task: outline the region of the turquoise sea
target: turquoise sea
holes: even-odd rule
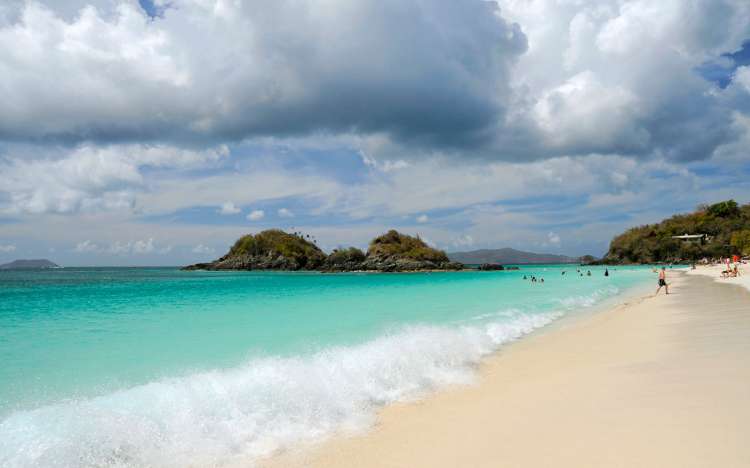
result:
[[[70,268],[34,271],[0,271],[0,467],[77,467],[216,466],[252,460],[289,445],[322,437],[334,431],[367,428],[378,407],[393,401],[414,398],[447,384],[470,382],[477,362],[503,345],[566,314],[574,314],[654,281],[650,268],[615,268],[606,278],[601,267],[590,268],[592,276],[580,276],[573,265],[523,266],[518,271],[399,274],[338,274],[242,272],[184,272],[174,268]],[[545,283],[525,281],[523,275],[544,277]]]

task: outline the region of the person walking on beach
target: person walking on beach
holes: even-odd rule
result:
[[[658,287],[655,294],[657,296],[662,287],[664,287],[667,295],[669,294],[668,289],[668,285],[666,282],[666,274],[665,267],[662,267],[658,275]]]

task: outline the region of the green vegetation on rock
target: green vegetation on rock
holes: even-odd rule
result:
[[[367,256],[380,257],[391,257],[395,256],[404,259],[420,261],[427,261],[437,263],[445,263],[450,261],[445,252],[430,247],[418,237],[402,234],[394,230],[391,230],[386,233],[372,240],[368,249]]]
[[[353,247],[347,248],[335,249],[329,254],[324,263],[323,267],[323,271],[334,272],[353,271],[362,269],[362,264],[366,257],[365,253],[360,249]]]
[[[320,264],[325,258],[325,254],[313,243],[302,235],[297,233],[291,234],[278,229],[271,229],[252,235],[246,235],[237,240],[230,250],[229,255],[272,256],[282,256],[295,260],[304,265],[310,263]]]
[[[252,235],[246,235],[237,240],[228,253],[214,262],[191,265],[184,268],[190,270],[200,269],[211,270],[284,270],[288,271],[303,270],[315,270],[322,266],[326,258],[326,254],[310,240],[300,233],[289,233],[276,229],[271,229]]]
[[[213,262],[193,265],[184,268],[188,270],[202,269],[209,270],[315,270],[334,272],[341,271],[413,271],[436,270],[458,270],[464,266],[459,263],[451,262],[444,252],[430,247],[419,238],[401,234],[393,230],[373,240],[367,254],[354,247],[334,250],[328,257],[310,240],[310,236],[273,229],[253,235],[246,235],[237,240],[226,255]]]
[[[604,259],[604,263],[641,263],[694,261],[705,257],[710,258],[724,257],[734,254],[750,254],[750,204],[739,206],[733,199],[710,205],[701,206],[693,213],[676,215],[659,223],[632,228],[612,240],[607,254]],[[706,238],[696,241],[684,240],[672,238],[685,234],[704,234]]]

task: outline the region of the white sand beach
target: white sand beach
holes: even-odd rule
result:
[[[376,427],[366,434],[334,438],[318,446],[281,455],[268,461],[268,466],[367,467],[750,467],[750,446],[747,442],[750,420],[750,292],[729,283],[747,284],[746,277],[715,281],[703,276],[714,276],[712,269],[700,268],[689,274],[669,270],[670,294],[645,298],[556,327],[506,347],[482,364],[477,385],[448,389],[419,402],[391,405],[380,413]]]
[[[723,278],[720,273],[727,268],[722,265],[699,266],[694,270],[689,270],[688,273],[692,275],[697,275],[710,277],[721,283],[736,284],[750,290],[750,267],[745,264],[740,264],[738,268],[740,275],[736,277],[731,277]]]

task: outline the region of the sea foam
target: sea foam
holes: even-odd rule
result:
[[[471,382],[475,364],[502,345],[549,323],[575,304],[589,305],[589,301],[571,301],[555,313],[525,314],[516,310],[504,311],[478,322],[454,326],[413,326],[357,346],[333,348],[304,357],[254,359],[239,368],[198,373],[180,378],[165,379],[94,398],[60,403],[12,414],[0,423],[0,467],[154,467],[221,466],[240,462],[249,463],[297,443],[315,441],[335,431],[357,431],[367,428],[373,421],[377,408],[391,402],[415,398],[441,386]]]

